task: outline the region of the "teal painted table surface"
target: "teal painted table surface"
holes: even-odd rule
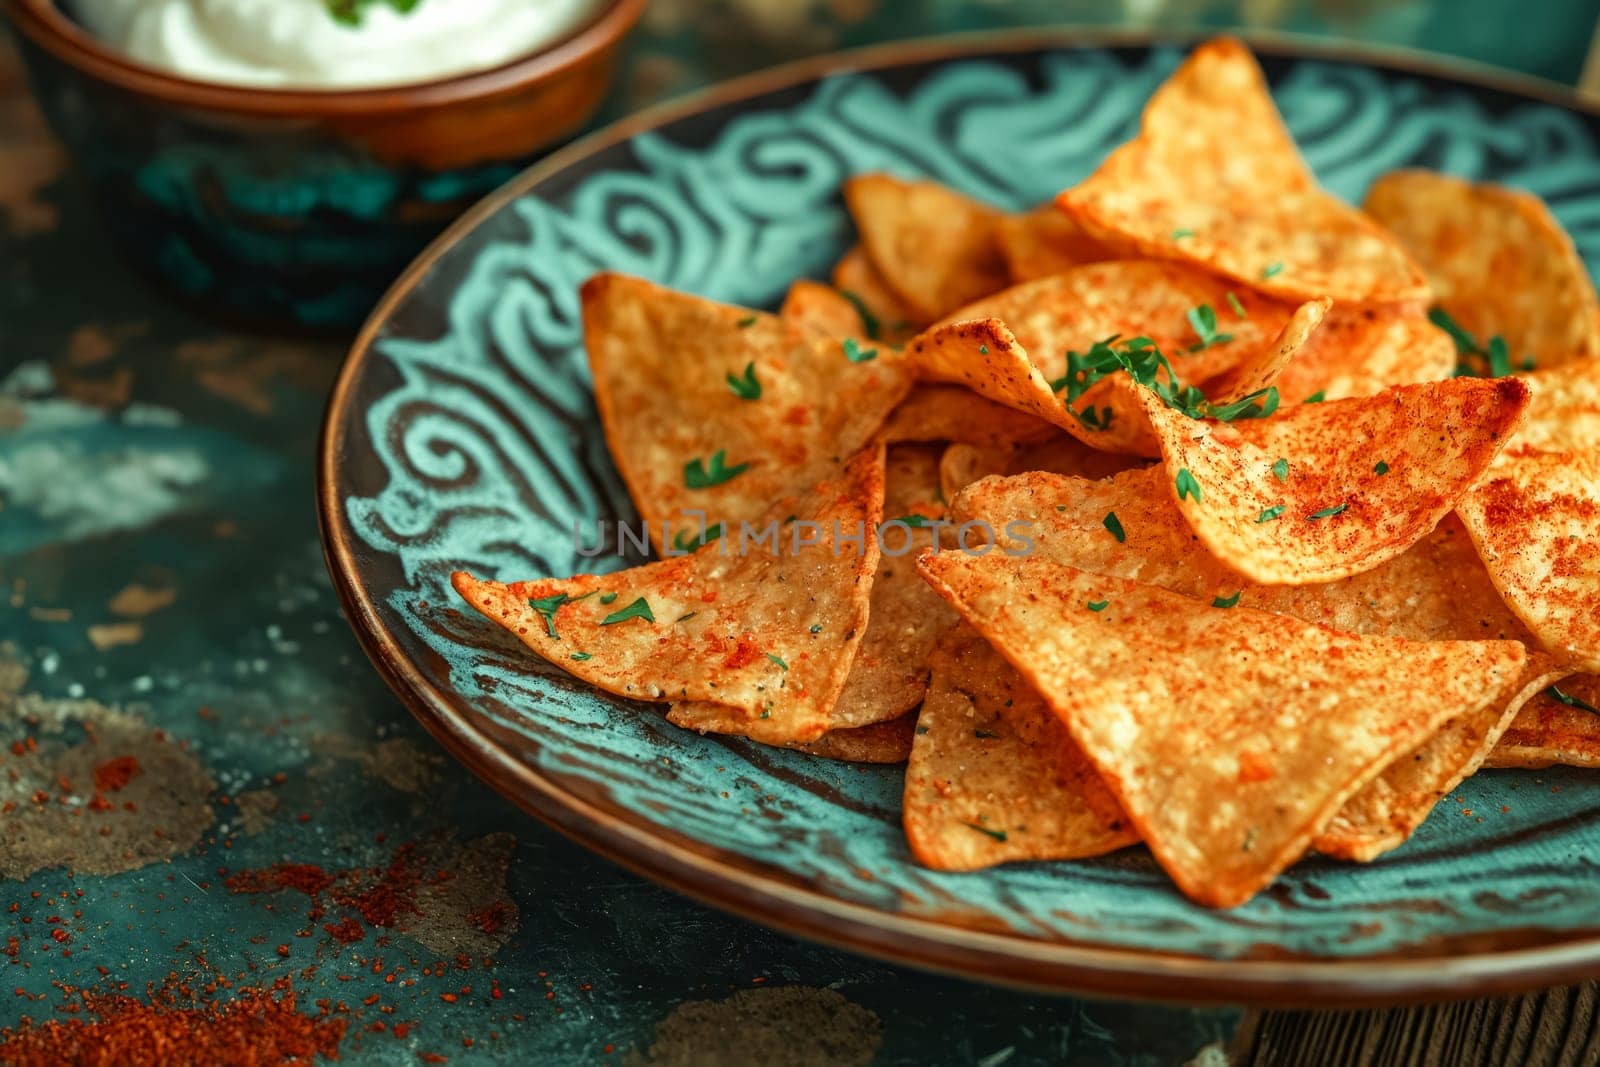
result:
[[[312,498],[313,453],[326,392],[346,341],[238,333],[150,289],[117,261],[5,55],[0,60],[0,691],[1,1027],[54,1018],[54,1041],[83,1037],[117,1063],[116,1035],[160,1006],[160,1028],[185,1034],[165,1062],[215,1062],[220,1035],[243,1033],[265,1055],[303,1040],[354,1064],[500,1060],[522,1063],[1182,1063],[1232,1039],[1237,1059],[1273,1063],[1272,1020],[1206,1011],[1042,997],[908,971],[795,940],[707,909],[592,856],[506,803],[442,755],[365,662],[339,612],[318,545]],[[1011,20],[1028,5],[935,5],[900,20],[866,2],[819,5],[714,5],[729,18],[703,19],[707,5],[661,1],[651,12],[611,111],[614,115],[679,88],[787,55],[914,30],[970,27],[980,12]],[[1279,1050],[1356,1046],[1350,1032],[1287,1015]],[[1453,1020],[1378,1016],[1359,1025],[1409,1034]],[[1593,1010],[1592,989],[1553,1012]],[[1574,78],[1580,55],[1543,72]],[[741,23],[752,47],[721,43]],[[24,1050],[0,1038],[0,1063]],[[1428,5],[1367,5],[1391,14]]]

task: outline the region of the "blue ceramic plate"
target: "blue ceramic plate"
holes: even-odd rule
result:
[[[1531,986],[1600,972],[1600,783],[1574,770],[1480,773],[1447,800],[1405,847],[1370,866],[1307,859],[1249,904],[1224,913],[1190,905],[1139,848],[1091,862],[1020,864],[968,875],[927,871],[910,861],[898,821],[901,768],[850,765],[674,729],[655,708],[601,694],[538,660],[456,600],[447,578],[457,568],[509,580],[639,562],[577,558],[572,524],[635,518],[596,419],[580,332],[577,286],[597,269],[629,272],[722,301],[772,307],[796,277],[823,277],[853,237],[837,190],[850,174],[881,169],[935,179],[988,202],[1022,209],[1081,179],[1134,128],[1142,103],[1182,54],[1171,45],[1010,36],[896,46],[810,62],[737,82],[606,131],[548,159],[478,207],[402,277],[360,336],[333,396],[322,455],[321,512],[332,572],[359,636],[394,688],[445,746],[509,798],[622,864],[752,919],[878,955],[999,981],[1109,995],[1330,1005]],[[1352,200],[1381,172],[1413,164],[1525,186],[1546,197],[1592,263],[1600,253],[1598,120],[1543,90],[1448,74],[1405,60],[1343,57],[1279,43],[1258,45],[1282,112],[1323,182]]]

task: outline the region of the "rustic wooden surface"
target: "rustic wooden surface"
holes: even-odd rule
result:
[[[1343,1064],[1391,1067],[1500,1067],[1514,1064],[1529,1067],[1583,1067],[1600,1062],[1600,986],[1591,981],[1578,986],[1551,989],[1511,998],[1467,1001],[1384,1010],[1344,1012],[1276,1012],[1248,1014],[1229,1045],[1229,1059],[1237,1067],[1272,1067],[1291,1064]]]

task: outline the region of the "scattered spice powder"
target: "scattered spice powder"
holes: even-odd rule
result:
[[[362,940],[365,935],[365,929],[362,924],[353,918],[347,917],[340,922],[324,924],[323,928],[334,940],[347,944]]]
[[[514,908],[506,900],[495,900],[483,909],[469,913],[468,921],[488,935],[493,936],[501,932],[517,917]]]
[[[225,879],[225,884],[233,893],[246,894],[268,893],[289,890],[301,892],[312,900],[313,906],[309,916],[312,921],[320,919],[325,912],[320,903],[321,894],[333,884],[335,877],[315,864],[280,863],[266,869],[238,871]]]
[[[518,908],[506,895],[505,878],[516,840],[507,834],[493,834],[461,844],[441,835],[400,845],[376,865],[326,869],[315,864],[283,863],[267,867],[217,872],[227,889],[238,894],[298,893],[308,900],[307,923],[296,936],[312,937],[319,922],[324,932],[337,943],[348,944],[372,937],[380,947],[389,943],[390,932],[403,935],[440,954],[456,953],[455,967],[472,970],[475,956],[486,959],[518,929]],[[370,968],[389,985],[411,986],[419,979],[402,975],[403,967],[387,975],[380,959]],[[429,968],[416,963],[422,974],[442,976],[452,964],[442,958]],[[283,908],[282,902],[267,902],[267,908]]]
[[[93,783],[96,790],[103,793],[118,792],[127,786],[142,770],[137,757],[130,755],[123,755],[107,761],[98,765],[93,768]]]
[[[335,892],[335,899],[342,905],[359,912],[369,925],[384,927],[395,927],[403,914],[418,914],[414,895],[423,874],[413,861],[416,850],[415,843],[407,843],[398,849],[388,866],[369,887],[358,892]]]
[[[0,1062],[12,1067],[36,1067],[65,1063],[114,1063],[131,1067],[178,1064],[311,1062],[317,1055],[336,1059],[348,1021],[329,1017],[325,1008],[317,1017],[300,1013],[290,979],[282,978],[266,989],[243,989],[236,998],[225,1002],[200,1001],[186,984],[171,976],[146,1002],[122,994],[65,988],[73,999],[59,1010],[74,1018],[27,1019],[17,1027],[0,1030]]]

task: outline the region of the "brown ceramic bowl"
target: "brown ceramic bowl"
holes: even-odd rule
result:
[[[53,0],[0,0],[0,7],[16,28],[34,92],[57,133],[66,143],[111,225],[132,257],[192,297],[255,317],[324,325],[359,321],[405,263],[460,210],[519,171],[535,154],[581,129],[603,102],[612,80],[619,47],[643,10],[645,0],[612,0],[564,39],[500,67],[396,87],[349,90],[255,88],[191,80],[133,61],[88,34]]]

